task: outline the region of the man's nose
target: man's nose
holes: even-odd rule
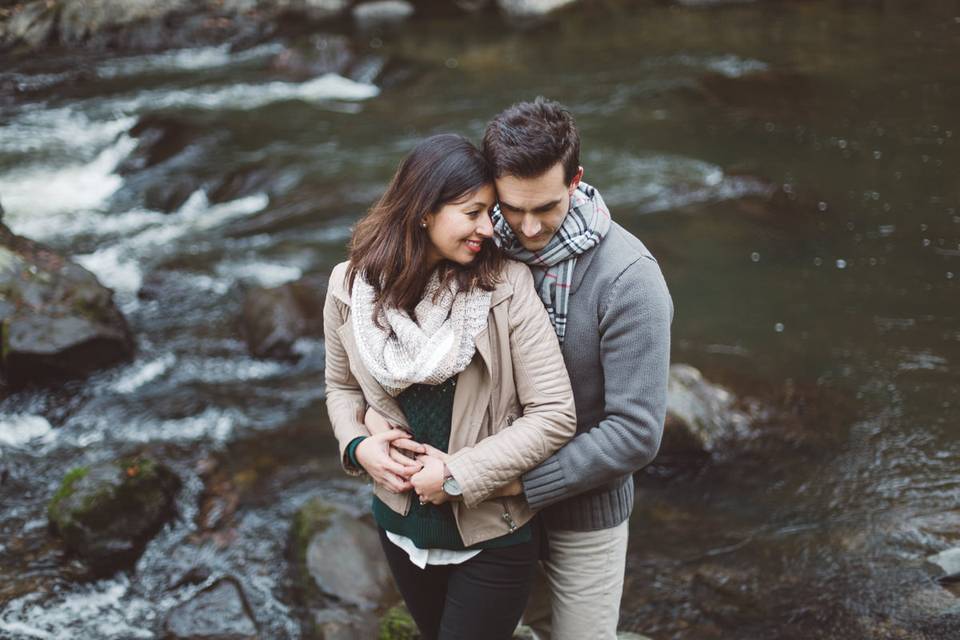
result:
[[[527,215],[523,218],[521,228],[522,233],[527,237],[535,237],[541,232],[542,226],[539,220],[532,216]]]

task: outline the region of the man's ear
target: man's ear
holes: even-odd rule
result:
[[[584,174],[584,168],[580,165],[576,174],[572,179],[568,188],[568,191],[570,195],[575,191],[581,181]]]

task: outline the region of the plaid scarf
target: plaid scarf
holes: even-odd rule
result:
[[[610,228],[611,217],[598,191],[582,181],[571,196],[570,208],[561,226],[543,249],[533,252],[524,248],[504,218],[498,206],[494,209],[493,218],[495,240],[506,255],[529,265],[538,276],[538,293],[547,310],[561,345],[564,340],[572,278],[578,256],[598,245]]]

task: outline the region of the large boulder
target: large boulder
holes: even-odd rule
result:
[[[319,498],[307,502],[295,515],[291,537],[291,550],[295,566],[297,583],[308,608],[317,608],[331,597],[345,605],[364,611],[370,611],[396,600],[392,578],[381,549],[378,535],[368,518],[351,513]]]
[[[94,573],[103,574],[133,564],[149,540],[175,513],[175,497],[181,485],[180,479],[165,465],[141,454],[91,466],[74,468],[65,477],[59,489],[47,505],[50,529],[61,538],[68,549],[83,559]]]
[[[665,453],[712,453],[724,439],[734,435],[748,425],[749,418],[736,408],[736,397],[729,391],[705,380],[699,370],[687,364],[676,364],[671,366],[668,387],[667,415],[661,451]]]
[[[46,383],[84,376],[95,370],[130,359],[134,351],[133,340],[124,317],[114,304],[111,290],[101,285],[92,273],[40,244],[14,234],[0,223],[0,331],[2,338],[0,368],[9,386],[18,387],[33,383]]]

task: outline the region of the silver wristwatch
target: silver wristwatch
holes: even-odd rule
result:
[[[463,489],[460,488],[460,483],[450,474],[450,470],[447,469],[447,465],[443,465],[443,469],[447,476],[443,482],[443,492],[450,496],[463,496]]]

